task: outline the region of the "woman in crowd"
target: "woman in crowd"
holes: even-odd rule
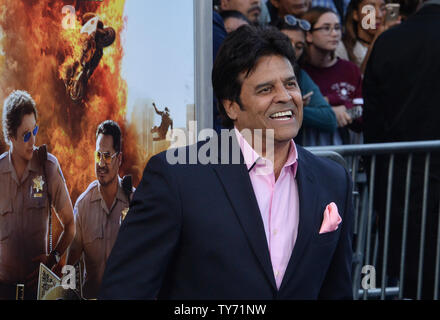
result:
[[[351,1],[348,7],[345,22],[345,32],[343,36],[342,41],[337,49],[336,53],[340,58],[351,61],[361,68],[363,62],[369,48],[376,34],[383,23],[386,11],[384,0],[351,0]],[[375,27],[368,24],[362,23],[369,11],[361,10],[368,5],[374,7],[375,11]],[[369,19],[367,22],[371,22]]]
[[[305,71],[297,64],[295,67],[295,72],[301,92],[304,98],[304,111],[303,124],[300,132],[295,140],[299,143],[305,146],[323,145],[326,141],[320,141],[321,133],[329,135],[335,133],[337,126],[336,117],[331,107],[324,98],[319,88]],[[288,36],[295,50],[295,54],[297,61],[302,59],[306,41],[306,33],[310,28],[310,24],[304,20],[298,19],[291,15],[286,15],[284,19],[280,20],[276,26],[283,33]]]
[[[372,47],[375,41],[380,34],[392,26],[396,24],[400,23],[400,18],[395,22],[386,21],[386,9],[384,0],[351,0],[347,10],[345,26],[345,32],[343,36],[342,41],[336,51],[336,55],[343,59],[349,60],[356,64],[361,70],[362,74],[364,72],[369,55],[368,52]],[[367,5],[375,8],[375,26],[370,26],[371,20],[367,15],[371,15],[370,11],[362,9]]]
[[[341,59],[336,56],[335,51],[341,39],[341,34],[342,30],[339,18],[334,11],[328,8],[320,7],[314,7],[304,15],[304,19],[310,23],[311,27],[306,36],[307,48],[307,53],[305,61],[302,65],[304,69],[318,86],[332,107],[337,119],[339,130],[328,138],[327,144],[344,144],[356,142],[361,143],[359,137],[350,133],[348,127],[356,131],[360,132],[360,120],[353,122],[353,118],[359,117],[359,113],[353,111],[358,110],[359,107],[354,108],[354,103],[355,99],[363,98],[361,89],[362,79],[360,70],[354,63]],[[357,141],[353,141],[355,137]]]

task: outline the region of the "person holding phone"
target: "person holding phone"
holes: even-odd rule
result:
[[[353,143],[360,140],[348,130],[349,128],[353,130],[360,131],[360,120],[355,121],[349,114],[348,110],[354,107],[353,99],[362,97],[362,80],[359,68],[352,62],[341,59],[336,56],[335,51],[341,39],[342,27],[339,18],[334,11],[328,8],[320,7],[314,7],[307,12],[304,16],[305,20],[309,21],[311,28],[307,33],[306,39],[307,43],[306,58],[302,65],[304,69],[318,86],[323,94],[327,99],[332,108],[335,113],[339,129],[329,137],[327,145],[337,145]]]
[[[401,18],[399,14],[399,10],[400,4],[385,4],[385,16],[382,23],[377,26],[377,30],[374,35],[368,48],[367,52],[360,68],[363,75],[364,74],[367,62],[371,54],[372,49],[378,37],[385,31],[392,27],[397,25],[401,23]]]
[[[386,15],[386,6],[384,0],[352,0],[348,7],[344,25],[345,27],[345,31],[342,38],[342,41],[336,51],[336,55],[341,58],[353,62],[360,68],[366,56],[368,50],[371,45],[376,34],[384,23]],[[369,10],[365,10],[367,5],[374,7],[375,22],[370,19],[371,13]],[[367,20],[367,24],[363,23]],[[374,22],[374,25],[370,25]]]

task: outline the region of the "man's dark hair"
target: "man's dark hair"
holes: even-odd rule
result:
[[[100,124],[97,129],[96,134],[96,138],[98,138],[99,134],[107,135],[111,135],[113,138],[113,146],[116,152],[121,152],[122,148],[122,137],[121,130],[119,126],[115,121],[111,120],[106,120]]]
[[[239,11],[233,10],[227,10],[219,12],[221,17],[222,17],[223,21],[225,21],[230,18],[236,18],[245,21],[250,24],[249,20],[246,17],[246,16]]]
[[[287,58],[293,67],[295,64],[295,58],[294,51],[289,38],[274,27],[258,27],[247,25],[243,25],[234,32],[228,35],[220,48],[214,63],[212,74],[212,82],[215,95],[218,101],[218,108],[223,121],[223,126],[229,128],[233,128],[233,122],[228,116],[222,103],[223,100],[229,100],[237,102],[241,109],[243,109],[240,99],[241,88],[242,84],[238,76],[243,72],[246,79],[254,69],[259,59],[265,56],[279,55]]]
[[[15,90],[4,100],[2,119],[2,123],[4,139],[7,145],[10,141],[10,138],[16,138],[18,128],[21,124],[24,116],[33,113],[36,119],[38,115],[35,102],[29,93],[25,91],[19,90]]]

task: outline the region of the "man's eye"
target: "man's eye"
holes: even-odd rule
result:
[[[296,88],[297,86],[297,82],[295,81],[290,81],[286,83],[287,87],[292,88]]]
[[[270,87],[264,87],[266,88],[262,88],[259,92],[260,93],[269,93],[271,89]]]

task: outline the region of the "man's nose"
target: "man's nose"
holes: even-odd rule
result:
[[[100,168],[105,167],[105,164],[101,156],[98,163],[97,163]]]
[[[29,141],[32,145],[33,146],[35,145],[36,141],[36,136],[33,135],[33,133],[31,133],[31,137],[30,137]]]
[[[281,86],[277,89],[276,100],[275,102],[280,103],[284,103],[288,102],[292,100],[292,97],[290,93],[284,86]]]

